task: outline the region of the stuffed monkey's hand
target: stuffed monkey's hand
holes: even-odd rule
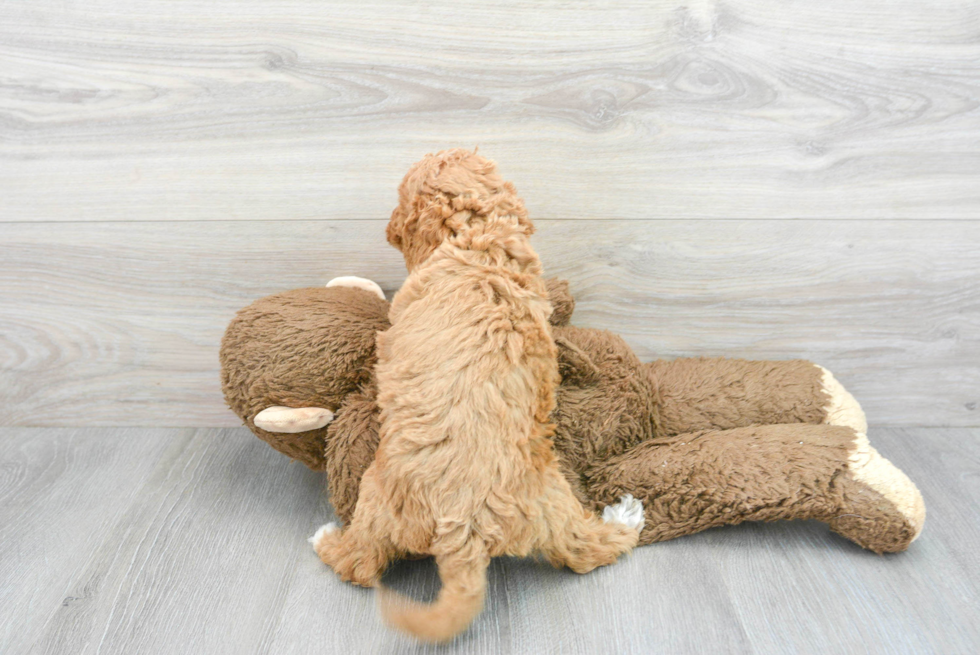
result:
[[[334,414],[329,409],[315,407],[293,408],[282,406],[272,406],[258,413],[253,420],[255,426],[268,432],[279,433],[299,433],[322,428],[333,420]]]

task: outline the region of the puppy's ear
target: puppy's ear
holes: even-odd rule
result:
[[[418,193],[407,203],[403,203],[393,213],[386,230],[387,240],[402,252],[409,270],[425,260],[447,238],[454,232],[447,224],[447,220],[455,213],[450,199],[441,192],[424,191]]]
[[[420,193],[415,204],[416,214],[414,224],[415,232],[414,236],[420,249],[432,251],[453,233],[446,221],[454,215],[455,210],[450,199],[446,194],[439,192],[432,193]]]
[[[535,229],[533,224],[529,218],[528,213],[521,198],[517,194],[516,187],[510,182],[505,182],[502,187],[506,193],[505,200],[500,203],[501,210],[511,214],[516,215],[519,225],[525,228],[525,234],[529,236],[535,234]]]
[[[386,237],[388,242],[398,250],[402,250],[402,230],[404,229],[405,215],[400,206],[393,211],[389,222],[386,228]]]

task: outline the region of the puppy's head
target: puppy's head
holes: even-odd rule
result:
[[[402,252],[409,270],[426,260],[444,241],[464,229],[472,215],[488,216],[492,213],[511,215],[531,234],[533,230],[525,209],[512,184],[504,181],[497,172],[495,163],[465,149],[451,149],[429,154],[410,168],[399,188],[399,203],[393,212],[386,231],[388,241]]]

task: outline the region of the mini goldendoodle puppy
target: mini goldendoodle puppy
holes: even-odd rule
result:
[[[432,554],[436,560],[443,586],[433,605],[420,606],[401,601],[382,604],[388,622],[421,638],[436,641],[447,640],[465,629],[483,607],[487,569],[491,556],[542,554],[553,564],[583,573],[612,562],[636,545],[643,518],[641,504],[629,497],[607,510],[608,523],[582,508],[559,469],[552,448],[550,419],[558,377],[556,351],[548,320],[551,310],[538,257],[528,242],[534,229],[513,186],[499,178],[493,163],[464,149],[427,156],[410,170],[399,189],[400,201],[387,228],[388,240],[402,251],[411,274],[391,303],[391,328],[378,336],[378,402],[381,409],[381,441],[375,459],[362,478],[357,506],[351,524],[342,531],[326,525],[311,539],[319,556],[345,580],[374,587],[391,559],[412,554]]]

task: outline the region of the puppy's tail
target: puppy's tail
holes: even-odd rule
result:
[[[379,598],[382,614],[387,623],[426,641],[439,642],[447,641],[465,630],[482,609],[487,585],[486,573],[490,560],[485,543],[478,537],[471,535],[459,550],[436,556],[442,587],[434,603],[423,605],[410,601],[389,590],[379,587]]]

